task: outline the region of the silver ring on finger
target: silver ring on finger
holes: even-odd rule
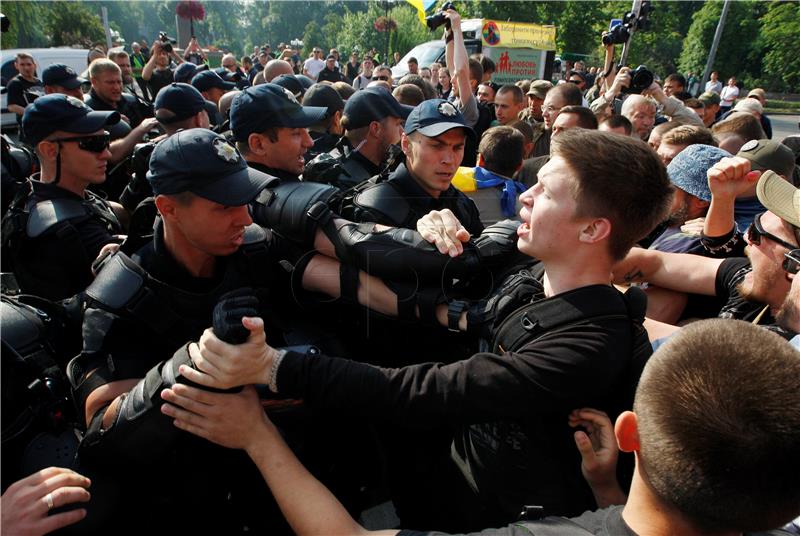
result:
[[[54,503],[52,491],[51,493],[47,493],[44,498],[48,508],[48,512],[54,508]]]

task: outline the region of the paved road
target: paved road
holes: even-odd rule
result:
[[[800,130],[797,125],[800,121],[800,115],[769,115],[772,126],[773,134],[773,139],[780,141],[785,137],[791,135],[800,135]]]

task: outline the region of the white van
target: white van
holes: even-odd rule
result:
[[[15,114],[7,110],[7,97],[6,86],[11,79],[18,74],[14,65],[17,53],[25,52],[33,56],[37,66],[36,76],[40,78],[43,70],[50,65],[58,63],[64,64],[72,68],[75,72],[80,73],[86,70],[87,65],[88,49],[60,48],[16,49],[0,50],[0,85],[2,85],[1,110],[0,124],[3,131],[8,129],[15,130],[17,126]]]

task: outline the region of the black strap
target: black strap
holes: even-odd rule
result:
[[[459,332],[459,322],[462,314],[469,306],[468,302],[461,300],[453,300],[448,305],[448,329],[455,332]]]

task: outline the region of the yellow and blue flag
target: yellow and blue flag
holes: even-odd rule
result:
[[[407,0],[410,4],[416,8],[418,13],[419,18],[422,24],[425,25],[426,12],[432,8],[436,4],[436,0]]]

